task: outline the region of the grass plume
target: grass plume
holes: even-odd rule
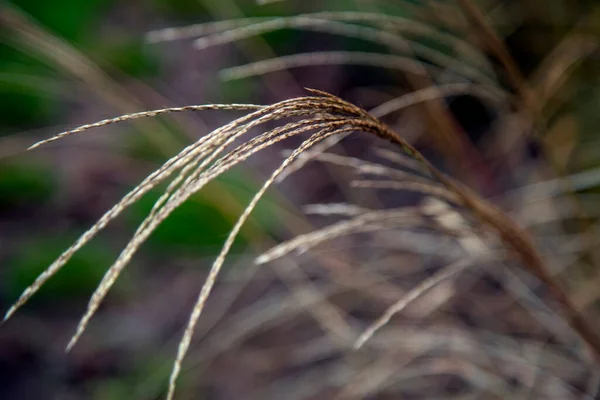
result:
[[[127,115],[83,126],[57,135],[40,143],[46,143],[99,126],[169,112],[212,109],[248,110],[252,112],[208,134],[169,160],[127,195],[69,248],[26,290],[6,314],[7,319],[19,308],[83,246],[112,220],[152,188],[178,171],[178,173],[112,266],[108,270],[92,297],[86,311],[68,345],[68,350],[76,343],[107,293],[140,246],[162,221],[193,194],[200,190],[209,182],[257,152],[287,138],[309,131],[311,135],[282,162],[254,196],[233,227],[212,267],[193,308],[179,347],[169,383],[168,400],[172,399],[183,360],[188,350],[196,325],[229,251],[242,226],[265,192],[290,165],[309,149],[330,137],[350,132],[363,132],[375,135],[393,143],[424,167],[435,181],[422,178],[407,179],[409,175],[403,172],[390,173],[384,168],[358,162],[357,167],[364,173],[377,173],[396,178],[400,188],[424,191],[451,200],[472,211],[484,226],[496,232],[530,272],[554,289],[563,302],[566,297],[549,275],[545,266],[527,234],[502,212],[438,170],[415,149],[398,135],[365,111],[330,94],[311,90],[312,95],[283,101],[270,106],[242,105],[193,106]],[[317,243],[355,231],[377,231],[389,226],[423,224],[419,214],[409,208],[396,211],[364,211],[348,220],[279,245],[256,260],[260,263],[265,263],[294,249],[310,247]],[[266,123],[288,118],[300,118],[295,122],[290,122],[256,135],[231,150],[231,145],[254,128],[259,128]],[[596,352],[600,353],[598,343],[587,326],[567,307],[571,324]],[[460,263],[427,282],[407,296],[410,300],[441,280],[465,268],[465,263]],[[358,340],[357,346],[361,345],[408,300],[401,300]],[[374,182],[371,186],[387,184]]]

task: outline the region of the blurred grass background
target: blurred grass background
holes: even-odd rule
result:
[[[4,309],[64,249],[130,188],[177,150],[226,120],[222,114],[170,117],[151,122],[108,128],[28,153],[22,151],[32,143],[72,126],[136,110],[214,102],[270,102],[301,94],[301,86],[328,90],[368,107],[406,83],[393,72],[366,73],[360,66],[291,71],[296,85],[287,87],[288,74],[223,83],[217,78],[219,69],[269,55],[326,49],[331,46],[360,51],[378,49],[365,41],[287,30],[267,34],[260,39],[197,53],[186,41],[155,45],[145,42],[145,33],[154,29],[232,18],[290,15],[320,10],[375,11],[402,16],[413,13],[452,25],[461,21],[452,2],[330,0],[311,4],[299,1],[278,1],[264,6],[248,0],[141,0],[126,2],[107,0],[58,0],[51,3],[37,0],[11,0],[0,8],[0,147],[0,304]],[[117,352],[119,335],[107,334],[110,319],[124,322],[123,314],[138,312],[153,300],[147,293],[176,291],[172,306],[188,304],[196,287],[190,278],[201,281],[202,269],[220,247],[242,205],[248,202],[261,180],[260,167],[276,162],[265,156],[250,168],[235,170],[181,207],[155,232],[109,301],[111,310],[67,359],[60,350],[87,298],[118,251],[150,209],[160,192],[153,191],[79,254],[34,299],[20,318],[0,330],[0,399],[62,398],[120,399],[125,398],[156,398],[164,388],[164,375],[172,358],[171,351],[156,346],[170,341],[185,313],[159,309],[140,317],[128,340],[140,347]],[[599,54],[596,49],[565,75],[567,82],[544,109],[549,128],[542,138],[567,176],[587,170],[592,180],[579,192],[593,218],[597,216],[600,185],[600,141],[596,129],[600,125]],[[496,26],[524,75],[531,77],[560,43],[579,27],[596,40],[600,34],[600,7],[592,0],[481,1],[482,7],[501,22]],[[245,238],[258,231],[274,240],[288,232],[284,221],[297,221],[298,205],[307,200],[334,200],[344,196],[314,174],[298,185],[266,199],[254,213]],[[468,102],[451,110],[475,143],[484,139],[494,115],[482,117],[478,105]],[[577,271],[574,286],[597,279],[595,265]],[[242,238],[234,249],[241,259],[251,243]],[[175,271],[181,267],[193,270],[183,278]],[[598,298],[583,294],[588,306],[593,306]],[[443,45],[429,41],[428,46],[444,50]],[[361,152],[349,144],[348,152]],[[161,329],[150,327],[159,320]]]

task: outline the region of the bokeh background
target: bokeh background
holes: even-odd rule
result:
[[[237,102],[266,104],[305,94],[304,86],[327,91],[368,109],[416,88],[401,71],[357,65],[316,65],[228,81],[226,68],[284,55],[334,50],[391,53],[387,47],[364,40],[311,31],[286,29],[198,51],[191,38],[160,42],[151,33],[165,28],[240,18],[288,16],[319,11],[377,12],[421,22],[473,45],[493,74],[499,87],[514,95],[509,78],[457,1],[372,1],[350,0],[257,2],[248,0],[55,0],[11,0],[0,5],[0,307],[6,311],[27,285],[124,194],[186,145],[241,114],[234,112],[188,113],[109,126],[26,152],[27,146],[71,127],[130,112],[180,105]],[[530,228],[579,309],[598,329],[598,217],[600,213],[599,64],[600,7],[592,0],[523,0],[519,1],[476,1],[535,91],[546,128],[534,134],[521,126],[518,105],[505,103],[500,106],[471,95],[447,96],[445,123],[456,124],[470,150],[449,159],[435,130],[440,128],[427,110],[412,107],[383,118],[440,166],[508,210],[511,216]],[[67,355],[63,350],[96,285],[161,193],[159,189],[148,194],[76,255],[22,310],[0,328],[0,399],[152,399],[164,397],[167,378],[181,332],[207,270],[241,210],[292,142],[271,148],[211,184],[176,211],[149,239],[112,291],[79,344]],[[252,257],[278,242],[328,223],[331,219],[306,217],[302,207],[308,203],[375,202],[381,206],[409,204],[415,200],[392,191],[375,195],[351,189],[349,168],[315,163],[269,192],[238,239],[185,366],[178,399],[331,398],[354,377],[349,371],[322,369],[334,360],[361,370],[361,361],[317,340],[323,333],[308,326],[306,312],[267,312],[275,305],[290,300],[295,273],[254,266]],[[420,348],[419,338],[457,335],[472,352],[457,358],[449,347],[419,355],[421,364],[411,365],[404,352],[378,366],[402,375],[404,390],[390,384],[380,391],[358,392],[358,398],[592,398],[598,386],[598,372],[579,357],[581,343],[564,337],[558,322],[554,329],[532,323],[532,313],[504,283],[488,277],[477,283],[454,283],[440,289],[397,321],[406,348]],[[386,255],[389,265],[402,266],[403,271],[360,301],[339,297],[335,302],[353,322],[376,318],[381,308],[440,264],[436,261],[422,271],[423,256],[406,253]],[[347,286],[345,273],[360,281],[351,265],[372,265],[375,252],[382,260],[381,239],[372,234],[322,250],[317,262]],[[375,159],[384,144],[362,136],[345,140],[336,150],[338,155]],[[452,47],[426,35],[406,33],[411,40],[463,62]],[[320,273],[313,260],[294,259],[323,293]],[[528,363],[511,364],[493,351],[527,358]],[[430,79],[435,85],[453,81],[442,71]],[[553,304],[542,288],[532,289],[543,303]],[[487,362],[474,362],[484,345]],[[518,151],[502,144],[513,137]],[[559,188],[564,179],[572,186],[567,192]],[[384,235],[389,245],[402,237]]]

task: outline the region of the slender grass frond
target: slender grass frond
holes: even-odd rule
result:
[[[318,161],[353,169],[357,174],[366,175],[383,176],[381,177],[403,179],[408,178],[411,180],[419,180],[431,182],[416,173],[423,174],[423,164],[416,164],[412,165],[414,168],[412,173],[411,173],[377,163],[365,161],[359,158],[329,153],[322,153],[313,156],[313,158]]]
[[[356,341],[354,345],[355,350],[359,349],[380,329],[389,322],[392,317],[400,312],[404,309],[411,303],[441,282],[448,279],[472,266],[481,259],[464,258],[453,263],[445,267],[431,276],[409,291],[400,299],[386,310],[384,314],[365,330]]]
[[[313,204],[305,206],[303,209],[306,214],[327,215],[333,215],[356,216],[373,210],[349,204],[343,203],[326,203],[324,204]]]
[[[478,231],[474,232],[467,229],[473,224],[465,218],[465,215],[450,207],[448,203],[442,201],[441,197],[426,197],[423,203],[423,212],[433,217],[438,224],[449,231],[462,232],[458,239],[460,245],[470,258],[476,258],[481,256],[490,252],[490,246],[483,241],[484,232]]]
[[[442,32],[434,27],[416,20],[397,16],[380,13],[343,11],[338,12],[327,12],[307,13],[289,17],[246,18],[199,24],[178,28],[169,28],[148,33],[148,39],[153,43],[176,40],[195,38],[209,34],[214,34],[238,28],[246,28],[250,30],[256,30],[261,28],[249,28],[249,26],[265,23],[273,24],[273,30],[285,28],[299,19],[307,19],[331,21],[339,21],[351,23],[364,23],[374,25],[389,31],[428,36],[437,41],[457,50],[469,60],[477,61],[477,65],[485,66],[489,63],[481,56],[481,52],[466,41],[459,37],[448,32]]]
[[[354,218],[336,223],[319,230],[314,231],[306,234],[297,236],[272,248],[255,259],[257,264],[263,264],[282,257],[291,252],[299,249],[305,251],[324,242],[334,238],[359,232],[369,231],[381,229],[381,223],[392,223],[405,226],[413,226],[424,222],[423,221],[416,210],[411,208],[404,208],[392,210],[377,210],[360,214]]]
[[[316,307],[328,301],[333,301],[334,296],[349,294],[354,290],[358,290],[362,292],[372,292],[377,295],[381,294],[380,285],[386,285],[384,276],[366,274],[357,269],[351,276],[344,274],[340,276],[341,280],[333,284],[319,285],[319,291],[312,296],[303,296],[299,298],[284,296],[267,299],[260,299],[237,313],[214,335],[208,337],[201,345],[201,349],[193,355],[195,362],[193,367],[198,374],[197,368],[208,364],[218,355],[235,346],[239,346],[245,338],[266,331],[284,322],[293,320],[307,309]]]
[[[351,182],[351,186],[355,188],[386,189],[412,191],[424,194],[431,195],[445,199],[456,204],[460,204],[460,199],[452,192],[441,186],[432,184],[427,182],[417,181],[401,181],[389,180],[383,181],[361,180],[355,180]]]
[[[438,32],[435,28],[423,23],[414,20],[396,16],[378,13],[347,11],[330,12],[324,11],[325,12],[307,13],[289,17],[258,17],[244,18],[197,24],[184,27],[174,28],[168,28],[150,32],[148,34],[148,39],[154,42],[159,42],[195,38],[208,34],[226,31],[242,26],[254,24],[265,21],[279,21],[280,29],[284,28],[286,24],[292,21],[296,18],[306,18],[336,21],[374,23],[378,25],[384,24],[388,27],[391,22],[396,30],[416,34],[437,34],[443,40],[447,41],[452,39],[459,40],[462,39]]]
[[[381,45],[402,52],[412,52],[448,70],[478,82],[495,85],[495,80],[489,75],[469,66],[463,61],[447,55],[417,42],[413,42],[397,35],[378,29],[357,25],[301,16],[275,19],[234,29],[200,38],[195,41],[194,45],[197,50],[203,50],[208,48],[233,42],[270,32],[283,29],[301,29],[360,39]]]
[[[337,22],[333,21],[302,16],[293,17],[280,18],[246,26],[207,36],[194,40],[194,47],[198,50],[203,50],[210,47],[223,45],[266,33],[284,29],[298,29],[309,30],[361,39],[392,48],[398,50],[405,51],[406,47],[396,36],[387,32],[362,26]]]
[[[307,308],[307,310],[338,347],[342,349],[346,349],[349,343],[353,340],[356,335],[353,329],[345,320],[343,311],[337,306],[326,299],[321,299],[318,286],[312,283],[307,275],[296,263],[288,259],[286,263],[274,263],[273,268],[292,292],[292,295],[300,301],[304,299],[308,300],[315,298],[322,300],[314,306]]]
[[[164,114],[191,111],[216,110],[258,110],[265,107],[264,106],[249,104],[209,104],[205,105],[192,105],[180,107],[175,107],[139,112],[103,120],[90,124],[83,125],[71,130],[63,132],[52,137],[38,142],[30,146],[27,150],[30,150],[74,134],[80,133],[87,130],[112,124],[142,118],[155,117]]]
[[[298,122],[290,123],[255,137],[246,142],[230,152],[216,163],[211,169],[215,175],[219,175],[225,170],[229,168],[233,163],[237,164],[239,161],[243,161],[251,155],[284,139],[314,129],[346,125],[350,119],[349,117],[338,117],[326,114],[317,118],[311,118]]]
[[[414,91],[385,102],[370,110],[369,113],[375,117],[380,118],[408,107],[417,104],[427,101],[437,99],[442,99],[448,96],[470,94],[497,101],[500,99],[488,90],[491,88],[467,83],[450,84],[434,86]]]
[[[409,170],[419,171],[423,169],[423,165],[412,158],[406,156],[401,153],[395,152],[391,150],[379,147],[375,147],[373,151],[375,155],[396,165],[401,167],[411,169]]]
[[[292,174],[299,170],[318,156],[337,144],[351,134],[351,132],[347,132],[347,133],[334,136],[328,138],[302,154],[278,177],[276,183],[280,183]],[[286,150],[281,153],[285,156],[291,152]]]
[[[522,74],[504,43],[498,36],[481,10],[470,0],[457,0],[466,15],[473,23],[482,39],[503,65],[514,88],[518,91],[522,101],[533,115],[537,115],[540,110],[536,99],[533,98],[533,94],[525,78]]]
[[[262,22],[270,19],[270,17],[253,17],[249,18],[217,21],[191,25],[183,27],[172,27],[151,31],[146,34],[146,41],[150,43],[158,43],[199,37],[204,35],[216,33],[238,28],[247,25]]]
[[[408,366],[410,362],[416,359],[425,353],[425,351],[416,350],[404,355],[398,351],[390,351],[380,357],[362,368],[353,375],[335,397],[334,395],[333,400],[340,400],[352,398],[368,398],[374,395],[385,386],[392,376],[397,374]]]
[[[279,149],[284,140],[302,137],[301,144],[283,154],[245,206],[222,192],[209,192],[206,199],[228,215],[234,207],[239,214],[196,290],[185,327],[177,334],[178,344],[168,380],[167,400],[173,400],[184,364],[196,373],[242,359],[255,369],[243,371],[245,382],[261,381],[250,398],[300,398],[435,397],[436,386],[422,381],[425,374],[440,374],[443,387],[449,378],[462,380],[460,398],[499,397],[576,397],[600,361],[600,339],[578,311],[598,297],[592,284],[585,285],[584,294],[571,300],[557,276],[588,251],[580,267],[594,266],[597,224],[573,231],[571,222],[588,221],[575,200],[565,204],[574,190],[595,187],[600,173],[592,171],[552,180],[544,163],[536,161],[531,176],[539,172],[546,181],[506,193],[503,186],[525,181],[519,175],[497,176],[498,169],[478,157],[480,148],[497,154],[487,134],[480,142],[460,114],[473,98],[491,111],[478,128],[505,134],[493,141],[513,167],[512,145],[523,144],[522,137],[546,130],[548,117],[563,108],[563,88],[576,64],[599,48],[596,38],[587,35],[589,19],[585,19],[554,48],[533,73],[525,77],[510,54],[509,43],[495,32],[507,33],[489,16],[499,9],[482,12],[473,0],[459,0],[458,5],[428,2],[426,7],[400,4],[402,17],[381,12],[316,12],[292,16],[242,18],[148,32],[148,44],[191,38],[197,51],[283,30],[297,30],[349,38],[360,46],[377,45],[369,52],[321,51],[276,57],[264,41],[249,49],[248,60],[263,60],[221,70],[220,79],[234,80],[296,68],[329,65],[359,65],[376,72],[388,68],[414,91],[381,103],[368,112],[329,93],[308,89],[310,94],[269,105],[239,104],[190,105],[139,112],[141,104],[86,58],[9,7],[0,20],[14,36],[6,39],[67,72],[124,115],[77,127],[31,145],[29,150],[90,129],[130,121],[146,134],[161,132],[162,118],[183,111],[227,110],[244,112],[183,148],[133,188],[42,272],[6,312],[6,321],[104,228],[147,193],[160,187],[159,197],[101,278],[67,346],[67,352],[77,343],[97,313],[106,296],[142,246],[167,218],[202,190],[265,149]],[[256,229],[242,230],[269,189],[312,161],[319,161],[334,172],[343,171],[342,194],[348,203],[309,204],[303,212],[318,216],[319,228],[286,209],[280,216],[278,206],[268,209],[293,238],[276,244]],[[393,149],[366,149],[377,158],[372,161],[325,152],[353,134],[375,135],[397,147]],[[448,318],[463,319],[470,322],[483,314],[506,315],[494,321],[494,327],[509,333],[515,320],[533,336],[514,340],[474,329],[459,330],[447,325]],[[223,279],[225,264],[240,234],[259,252],[243,278]],[[437,153],[466,182],[492,196],[490,201],[440,170],[410,144],[421,131],[430,134]],[[200,0],[211,14],[244,15],[234,0]],[[428,127],[409,131],[415,121],[400,111],[417,104]],[[161,312],[180,309],[187,296],[172,304],[150,293],[153,301],[163,303]],[[390,99],[388,88],[362,91],[367,99]],[[285,73],[270,88],[278,98],[291,79]],[[157,397],[165,371],[157,371],[152,378],[155,393],[136,397]],[[211,372],[192,382],[198,388],[213,385]],[[398,134],[378,120],[397,116]],[[521,226],[493,202],[510,205]],[[556,302],[549,306],[535,293],[536,286]],[[564,154],[562,166],[574,160],[570,141]],[[413,329],[400,318],[428,322]],[[520,371],[516,378],[507,379],[506,371]],[[600,375],[590,377],[590,394]],[[523,227],[536,229],[535,241]],[[593,355],[579,351],[582,342]],[[228,296],[219,296],[220,284]]]
[[[328,51],[323,52],[299,53],[256,62],[240,66],[223,69],[220,73],[220,77],[226,81],[241,79],[294,68],[311,66],[334,65],[360,65],[374,67],[378,67],[395,70],[399,70],[419,76],[424,76],[423,64],[411,58],[394,55],[389,55],[377,53],[341,51]],[[440,73],[440,68],[436,66],[428,65],[424,68],[432,75],[436,75]]]
[[[545,106],[571,75],[569,72],[578,62],[587,57],[598,48],[598,42],[596,38],[590,35],[578,34],[571,34],[561,41],[543,61],[530,79],[533,88],[541,106]]]

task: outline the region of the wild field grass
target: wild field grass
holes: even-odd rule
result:
[[[66,349],[75,347],[108,293],[141,246],[173,212],[233,168],[243,168],[249,158],[294,142],[240,211],[203,281],[180,339],[168,383],[166,399],[176,398],[177,379],[188,369],[183,386],[190,397],[210,380],[227,379],[229,367],[234,393],[246,393],[252,398],[594,398],[598,387],[600,346],[593,314],[581,311],[596,300],[595,286],[568,287],[563,276],[571,269],[596,265],[597,229],[593,211],[580,196],[580,175],[568,175],[566,159],[576,159],[547,140],[559,107],[554,101],[581,60],[596,51],[596,39],[579,24],[548,54],[534,74],[524,75],[489,16],[472,0],[460,0],[449,5],[431,1],[431,8],[405,5],[411,17],[368,11],[322,11],[282,17],[247,17],[148,32],[147,40],[153,47],[187,39],[195,51],[247,41],[278,30],[296,30],[350,38],[374,46],[374,51],[331,50],[283,55],[223,69],[219,76],[226,81],[288,73],[294,69],[332,65],[359,65],[400,74],[409,91],[365,109],[330,93],[307,87],[304,95],[268,104],[204,104],[133,112],[66,130],[29,147],[38,152],[50,143],[100,127],[136,121],[146,131],[155,117],[177,113],[244,112],[183,148],[133,188],[38,276],[6,313],[5,321],[12,316],[87,243],[150,191],[163,190],[150,211],[100,281]],[[249,235],[262,244],[237,278],[222,277],[234,242],[264,195],[317,162],[327,167],[347,201],[311,204],[303,208],[308,223],[288,239],[278,241],[257,231]],[[63,44],[24,22],[17,11],[9,9],[2,19],[13,26],[16,36],[95,88],[102,88],[102,97],[124,110],[134,106],[107,77]],[[497,118],[483,142],[476,143],[456,120],[446,100],[467,95],[495,110]],[[344,153],[340,145],[358,138],[369,144],[373,156],[364,160]],[[420,145],[410,126],[397,116],[417,115],[423,122],[427,146]],[[540,147],[542,156],[529,157],[531,142]],[[597,187],[596,172],[583,185]]]

